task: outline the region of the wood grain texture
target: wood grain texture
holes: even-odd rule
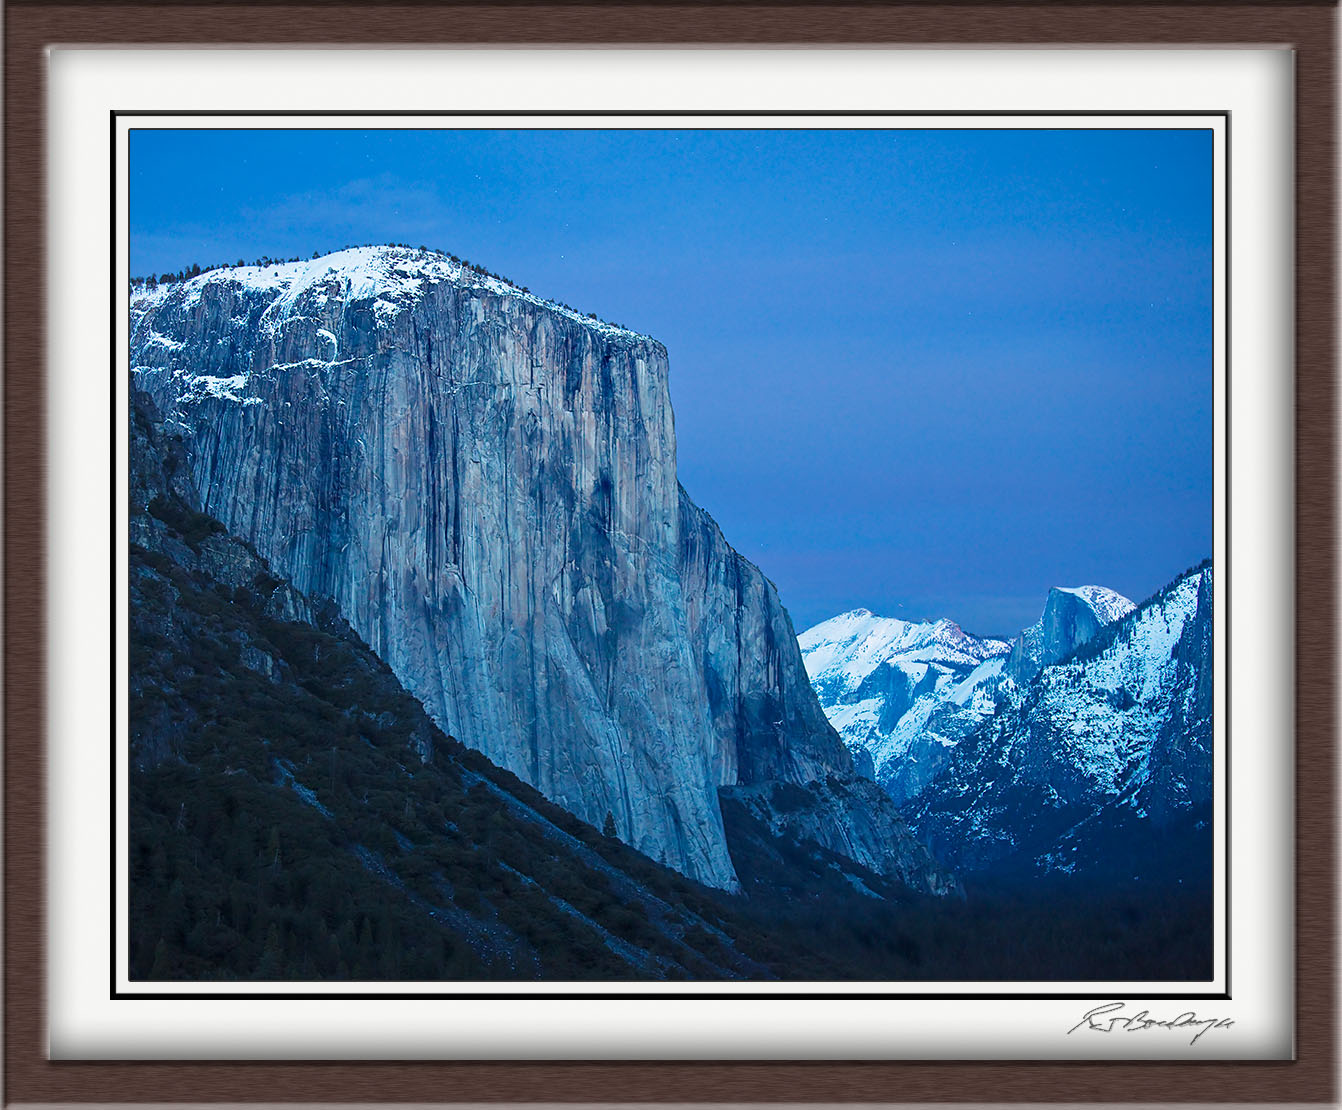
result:
[[[1319,1052],[1336,1071],[1337,818],[1335,788],[1337,770],[1337,528],[1337,199],[1336,158],[1338,72],[1334,53],[1335,27],[1313,39],[1326,49],[1302,49],[1297,53],[1296,192],[1296,593],[1296,921],[1297,1041],[1300,1060],[1309,1065]],[[1335,1076],[1327,1101],[1337,1100]]]
[[[582,4],[376,5],[37,3],[11,0],[5,14],[5,520],[5,1102],[225,1101],[252,1102],[666,1101],[1335,1102],[1335,761],[1336,383],[1335,7],[1332,3],[1137,5],[812,4],[598,5]],[[43,861],[45,502],[44,280],[43,49],[50,43],[593,43],[1077,43],[1271,43],[1297,47],[1297,767],[1297,862],[1299,1059],[1294,1063],[1080,1064],[1036,1063],[566,1063],[248,1064],[51,1063],[45,1059]]]
[[[48,43],[368,44],[499,43],[676,43],[743,44],[928,43],[1077,44],[1100,43],[1307,43],[1312,51],[1329,52],[1333,5],[1247,4],[1222,7],[1214,4],[959,4],[945,7],[920,4],[594,4],[568,3],[299,5],[263,0],[249,4],[134,4],[103,0],[84,4],[10,4],[8,13],[10,35],[31,31]]]

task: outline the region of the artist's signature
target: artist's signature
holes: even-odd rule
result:
[[[1078,1023],[1068,1030],[1068,1035],[1082,1030],[1103,1033],[1129,1033],[1157,1029],[1192,1032],[1190,1044],[1196,1043],[1200,1038],[1213,1029],[1228,1028],[1235,1023],[1229,1018],[1202,1018],[1192,1011],[1186,1011],[1168,1019],[1152,1017],[1147,1010],[1143,1009],[1134,1014],[1124,1013],[1126,1003],[1114,1002],[1096,1007],[1087,1012]]]

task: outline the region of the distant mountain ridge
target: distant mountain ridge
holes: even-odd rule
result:
[[[1112,854],[1098,846],[1117,829],[1132,844],[1174,821],[1204,829],[1211,797],[1213,729],[1212,569],[1206,563],[1187,572],[1140,606],[1101,586],[1050,589],[1041,618],[1012,642],[951,636],[969,651],[945,653],[934,631],[950,622],[910,625],[858,610],[826,621],[798,637],[807,667],[826,713],[861,761],[869,754],[872,772],[940,860],[960,874],[1007,865],[1030,872],[1092,870],[1113,865]]]

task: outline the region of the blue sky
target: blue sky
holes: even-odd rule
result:
[[[950,616],[972,631],[1009,634],[1038,618],[1049,585],[1105,584],[1138,601],[1211,552],[1213,529],[1212,139],[1209,131],[1002,130],[998,131],[135,131],[130,144],[130,262],[134,275],[265,255],[302,257],[354,243],[398,241],[452,251],[548,296],[658,337],[669,349],[681,480],[737,547],[774,579],[798,629],[856,605],[907,618]]]

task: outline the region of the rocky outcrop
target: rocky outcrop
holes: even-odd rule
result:
[[[131,979],[186,980],[773,979],[789,973],[798,953],[773,948],[767,965],[749,952],[761,941],[756,924],[738,917],[734,900],[695,885],[583,823],[434,727],[418,703],[327,603],[303,600],[244,543],[202,512],[180,464],[184,453],[139,395],[132,399],[129,573],[130,718],[128,952]],[[790,881],[775,869],[764,881]]]
[[[719,750],[734,754],[735,765],[724,769],[723,785],[754,784],[777,780],[803,784],[832,774],[851,775],[851,760],[817,702],[802,662],[793,626],[773,586],[759,570],[729,545],[715,521],[680,491],[680,573],[692,652],[702,675],[707,706]]]
[[[1134,610],[1132,602],[1113,591],[1100,586],[1084,586],[1073,588],[1054,587],[1050,590],[1041,619],[1015,639],[1004,670],[1018,685],[1027,685],[1042,668],[1064,659],[1090,640],[1105,626]]]
[[[304,595],[333,598],[339,610],[443,728],[598,827],[608,811],[622,840],[694,877],[722,887],[735,883],[716,793],[721,786],[853,776],[852,761],[814,702],[786,615],[771,585],[730,547],[678,486],[666,351],[659,342],[553,304],[436,253],[369,247],[303,263],[213,271],[185,283],[132,290],[132,375],[182,435],[203,510],[246,539]],[[894,810],[864,799],[862,821],[901,827]]]
[[[842,781],[832,776],[804,784],[780,781],[723,789],[725,800],[738,805],[777,838],[815,846],[859,863],[873,871],[913,889],[941,895],[964,893],[957,879],[936,861],[927,847],[901,822],[888,820],[889,798],[877,784],[860,776]]]

